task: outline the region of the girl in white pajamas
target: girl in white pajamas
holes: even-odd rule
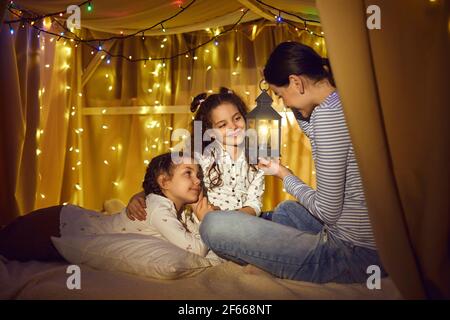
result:
[[[181,163],[173,163],[172,154],[166,153],[152,159],[147,169],[143,184],[147,207],[147,219],[143,221],[132,221],[127,218],[125,210],[115,215],[108,216],[73,205],[44,208],[30,213],[17,219],[0,231],[0,254],[9,259],[22,261],[33,260],[63,260],[49,238],[79,235],[94,235],[124,233],[134,233],[152,236],[166,240],[183,249],[205,257],[209,251],[199,236],[199,224],[206,213],[213,210],[212,206],[199,200],[202,189],[202,177],[200,167],[189,158],[181,158]],[[189,214],[185,207],[192,203],[193,213]],[[211,251],[211,258],[215,257]]]

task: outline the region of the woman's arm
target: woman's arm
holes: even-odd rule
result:
[[[331,109],[327,108],[321,110],[316,114],[314,122],[314,139],[316,147],[316,157],[315,162],[316,168],[317,190],[312,189],[285,167],[280,165],[278,161],[261,159],[258,166],[270,175],[274,175],[283,180],[283,184],[286,191],[295,197],[301,203],[316,217],[327,224],[334,224],[339,218],[342,212],[344,198],[347,163],[347,159],[351,142],[346,125],[343,113],[341,109],[335,108]]]
[[[315,216],[327,224],[334,224],[339,218],[343,210],[348,153],[351,146],[351,142],[342,109],[338,108],[325,108],[316,113],[314,123],[314,139],[316,147],[316,155],[315,164],[316,168],[317,190],[312,189],[294,175],[286,175],[283,180],[284,187],[289,193],[293,195]]]

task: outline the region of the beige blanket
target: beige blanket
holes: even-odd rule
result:
[[[68,290],[66,283],[69,276],[66,272],[68,264],[56,263],[44,263],[33,261],[25,263],[14,261],[9,261],[0,256],[0,299],[159,299],[170,300],[221,299],[225,300],[252,299],[274,299],[385,299],[401,299],[399,292],[389,278],[382,279],[380,290],[368,290],[364,284],[338,284],[334,283],[320,284],[278,279],[261,270],[251,266],[243,267],[231,262],[208,268],[193,277],[176,280],[156,280],[123,273],[95,270],[87,266],[81,265],[81,289]]]

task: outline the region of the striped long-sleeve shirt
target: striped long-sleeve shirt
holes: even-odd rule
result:
[[[289,175],[284,178],[283,183],[286,190],[297,198],[299,202],[305,206],[307,210],[324,223],[330,234],[359,246],[376,249],[375,243],[366,205],[361,179],[353,148],[346,123],[340,99],[338,93],[334,92],[312,111],[309,121],[303,119],[298,112],[294,112],[302,130],[310,139],[316,170],[317,189],[315,191],[294,175]]]

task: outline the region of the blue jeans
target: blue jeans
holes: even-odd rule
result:
[[[208,246],[219,256],[242,265],[252,264],[280,278],[321,283],[329,282],[348,283],[365,283],[370,275],[366,273],[367,267],[371,265],[378,265],[381,270],[381,276],[385,275],[377,251],[355,245],[337,238],[325,230],[321,222],[315,218],[298,202],[286,201],[278,205],[273,215],[273,222],[236,211],[217,211],[207,215],[202,222],[200,228],[201,237]]]

